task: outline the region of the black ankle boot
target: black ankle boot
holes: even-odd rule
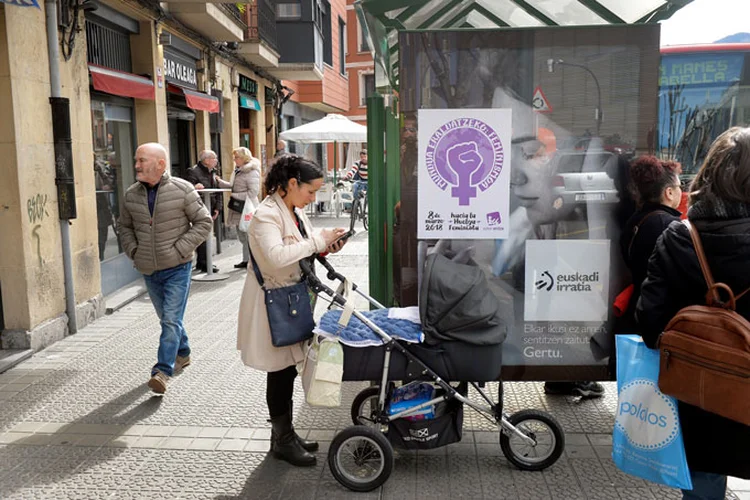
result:
[[[294,431],[295,437],[296,435],[297,440],[304,449],[309,452],[314,452],[318,451],[319,447],[319,443],[316,441],[309,441],[302,438]],[[293,421],[293,401],[289,401],[289,411],[290,417]]]
[[[295,466],[314,466],[316,463],[316,457],[305,450],[298,441],[293,429],[291,419],[291,415],[289,413],[276,417],[271,417],[272,429],[271,451],[274,457],[280,459],[284,460]]]

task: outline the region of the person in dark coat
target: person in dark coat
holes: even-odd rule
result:
[[[198,163],[186,172],[185,179],[193,184],[196,189],[214,189],[220,187],[215,179],[216,170],[218,163],[218,157],[216,153],[210,150],[205,150],[200,153]],[[217,232],[216,221],[223,209],[223,202],[222,193],[215,193],[211,195],[211,204],[210,211],[214,224],[214,232]],[[196,268],[200,271],[207,272],[207,245],[205,241],[197,248],[197,259]],[[219,272],[219,267],[213,266],[213,273]]]
[[[631,167],[632,188],[639,203],[639,209],[626,223],[620,239],[621,251],[625,262],[631,272],[634,288],[629,310],[630,314],[634,313],[636,303],[640,295],[641,286],[646,277],[648,261],[653,252],[657,239],[672,222],[679,221],[681,214],[677,209],[680,203],[682,190],[679,176],[679,163],[662,161],[653,156],[643,156],[634,161]]]
[[[737,295],[750,287],[750,128],[734,127],[719,136],[713,144],[691,187],[688,218],[700,234],[710,268],[717,282],[726,283]],[[641,296],[636,307],[636,318],[647,346],[655,349],[660,335],[673,316],[685,306],[705,304],[707,287],[687,228],[679,222],[673,222],[657,241],[655,250],[650,259],[646,279],[641,288]],[[679,412],[688,464],[693,482],[693,491],[683,491],[683,499],[724,499],[728,475],[750,480],[750,427],[679,401]],[[750,320],[750,294],[737,301],[737,313]],[[737,398],[748,398],[749,394],[736,394]]]

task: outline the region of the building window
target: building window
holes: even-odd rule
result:
[[[326,0],[318,0],[318,4],[321,18],[321,22],[320,26],[323,39],[323,61],[330,66],[333,66],[332,55],[333,51],[332,44],[332,19],[330,11],[330,3]]]
[[[301,6],[299,2],[291,2],[287,3],[280,3],[276,5],[276,15],[277,19],[282,20],[296,20],[301,18]]]
[[[123,251],[119,243],[117,221],[119,217],[123,194],[127,188],[135,182],[135,173],[133,164],[134,142],[132,123],[132,107],[125,105],[114,105],[92,96],[91,103],[96,203],[97,211],[99,260],[103,261],[119,255]]]
[[[375,83],[375,77],[374,73],[369,73],[365,74],[360,74],[360,106],[362,107],[366,106],[366,99],[370,96],[375,93],[376,86]]]
[[[85,22],[85,28],[87,40],[87,59],[88,63],[106,67],[126,72],[132,72],[131,61],[130,34],[125,32],[121,32],[103,25],[87,19]]]
[[[324,55],[325,49],[325,45],[323,37],[320,32],[316,29],[314,29],[314,41],[315,61],[315,65],[323,72]]]
[[[342,75],[346,75],[345,59],[346,57],[346,24],[343,19],[339,17],[339,59],[339,70]]]
[[[364,27],[359,23],[359,52],[370,52],[370,47],[366,35],[364,31]]]

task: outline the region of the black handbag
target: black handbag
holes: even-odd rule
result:
[[[263,277],[251,252],[251,259],[254,271],[259,284],[264,292],[265,302],[271,334],[273,347],[282,347],[292,345],[312,338],[315,325],[313,317],[313,313],[307,285],[304,279],[294,285],[273,289],[265,289]]]
[[[241,214],[243,211],[245,203],[245,200],[239,200],[230,197],[228,204],[228,208],[233,211],[237,212]]]

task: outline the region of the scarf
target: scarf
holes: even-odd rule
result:
[[[750,218],[750,204],[739,202],[726,200],[713,196],[696,201],[691,206],[688,211],[688,219],[692,221],[695,220],[722,220],[743,219]]]

